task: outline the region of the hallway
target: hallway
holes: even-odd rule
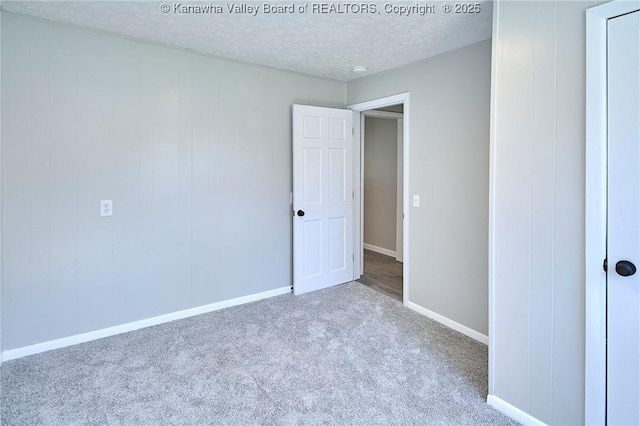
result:
[[[403,272],[402,270],[403,264],[388,256],[364,249],[364,273],[358,281],[363,284],[401,302],[403,297]]]

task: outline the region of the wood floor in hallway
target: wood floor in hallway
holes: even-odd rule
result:
[[[397,300],[402,301],[403,279],[402,263],[398,262],[392,257],[368,250],[364,250],[364,273],[358,281],[365,285]]]

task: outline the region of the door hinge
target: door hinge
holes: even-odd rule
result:
[[[607,272],[608,266],[608,261],[606,257],[603,262],[603,269],[606,273]]]
[[[355,131],[353,126],[352,129],[352,135],[354,135]]]
[[[355,198],[354,193],[354,191],[352,191],[352,199],[354,199]]]

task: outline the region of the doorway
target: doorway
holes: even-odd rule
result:
[[[359,279],[364,271],[364,212],[363,139],[366,112],[396,105],[402,105],[403,117],[401,128],[402,152],[402,198],[398,201],[402,206],[402,214],[397,214],[395,219],[401,218],[401,230],[395,234],[401,237],[402,281],[402,302],[406,307],[409,302],[409,249],[408,240],[410,219],[408,190],[409,186],[410,118],[410,95],[409,92],[348,106],[347,110],[299,105],[293,105],[293,190],[291,197],[293,220],[293,290],[296,295]]]
[[[354,278],[360,282],[399,300],[406,305],[408,301],[409,287],[408,283],[409,267],[408,233],[409,223],[408,200],[409,169],[409,92],[348,106],[357,113],[354,115],[355,125],[354,175],[356,180],[354,195],[355,200],[354,243],[355,247]],[[366,148],[367,122],[368,116],[370,120],[381,119],[395,124],[395,138],[389,138],[396,142],[395,150],[387,148],[386,160],[390,160],[390,151],[395,153],[395,161],[393,185],[387,183],[387,188],[394,186],[395,190],[385,192],[394,192],[395,200],[387,196],[386,203],[391,205],[392,214],[386,213],[387,235],[381,240],[371,240],[372,236],[367,233],[367,202],[371,200],[371,190],[367,199],[366,177]],[[377,219],[368,218],[375,228]],[[369,211],[375,208],[375,203],[369,206]],[[392,173],[387,172],[387,182]],[[378,195],[372,185],[373,193]],[[369,170],[376,165],[370,165]],[[392,215],[393,221],[388,219]]]
[[[363,273],[358,281],[367,286],[397,300],[402,302],[402,239],[402,179],[403,161],[402,157],[403,105],[399,104],[374,110],[364,111],[363,116],[364,123],[362,136],[363,156],[363,198],[362,202],[363,238]]]

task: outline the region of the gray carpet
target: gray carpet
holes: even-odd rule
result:
[[[396,301],[358,283],[350,283],[302,296],[286,295],[71,347],[7,362],[1,368],[2,425],[78,425],[93,424],[160,425],[249,424],[280,425],[309,424],[363,425],[452,424],[517,424],[485,404],[487,376],[487,347],[407,309]]]

